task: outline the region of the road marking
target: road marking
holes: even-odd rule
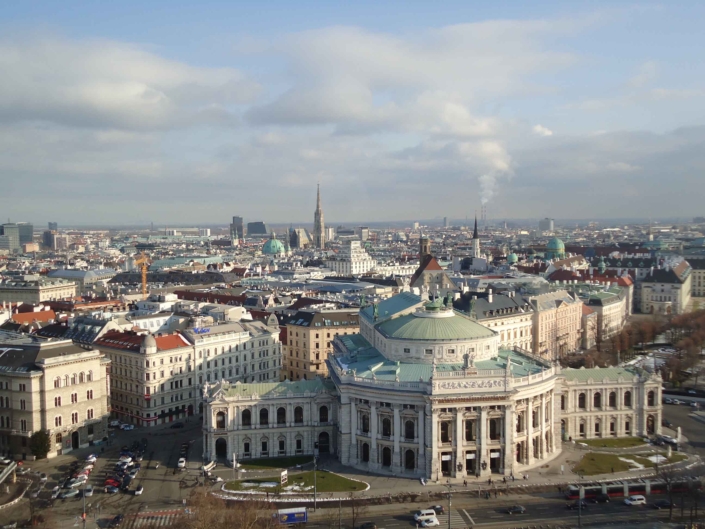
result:
[[[467,511],[468,510],[463,509],[462,511],[467,517],[472,525],[475,525],[475,523],[473,519],[469,514]]]

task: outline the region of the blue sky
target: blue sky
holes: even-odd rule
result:
[[[5,73],[0,94],[0,210],[15,220],[78,222],[225,223],[232,214],[275,222],[311,222],[317,182],[321,182],[327,219],[333,222],[397,220],[443,216],[462,219],[486,202],[490,218],[555,217],[570,218],[695,216],[703,213],[700,196],[705,158],[703,40],[701,25],[705,4],[694,2],[645,3],[485,2],[123,2],[13,2],[0,5],[0,67]]]

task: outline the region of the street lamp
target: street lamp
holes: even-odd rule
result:
[[[452,502],[451,485],[450,480],[449,478],[447,483],[448,491],[448,529],[451,529],[451,510]]]

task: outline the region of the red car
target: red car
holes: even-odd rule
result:
[[[113,479],[108,479],[104,482],[104,486],[108,486],[119,487],[121,483]]]

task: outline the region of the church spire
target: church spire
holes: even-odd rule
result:
[[[320,188],[320,183],[317,186],[317,205],[314,214],[314,246],[318,249],[325,249],[325,228],[324,217],[321,205]]]
[[[317,184],[317,210],[320,211],[321,209],[320,187],[320,184]]]
[[[477,239],[479,238],[478,233],[477,214],[476,216],[475,214],[473,239]]]

